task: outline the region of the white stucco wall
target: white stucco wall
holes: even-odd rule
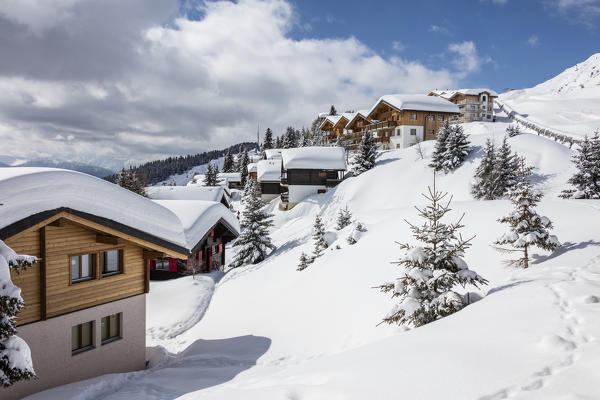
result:
[[[20,399],[26,395],[57,386],[109,373],[126,372],[145,368],[145,327],[146,311],[145,293],[121,300],[18,327],[18,335],[26,341],[31,349],[34,366],[38,379],[20,382],[7,389],[0,388],[0,399],[5,400]],[[71,327],[89,321],[95,321],[94,336],[94,348],[72,356],[71,347]],[[122,338],[101,346],[101,318],[118,312],[122,313]]]
[[[289,185],[289,203],[297,203],[309,196],[315,194],[321,189],[326,190],[326,187],[323,185]]]
[[[397,126],[394,131],[395,135],[390,137],[390,146],[392,149],[401,148],[405,148],[413,145],[419,142],[423,141],[424,137],[423,126],[405,125]],[[411,137],[410,133],[410,129],[416,129],[416,135]]]

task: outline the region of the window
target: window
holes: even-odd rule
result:
[[[444,119],[443,115],[438,115],[437,120],[439,121],[443,121]]]
[[[85,351],[93,348],[94,321],[90,321],[85,323],[77,325],[72,327],[72,355]]]
[[[433,115],[429,115],[428,118],[429,121],[434,121],[434,116]]]
[[[324,179],[328,178],[327,177],[327,172],[325,171],[318,171],[318,177]]]
[[[485,102],[487,101],[487,99],[485,95],[482,97],[482,101]]]
[[[169,263],[169,258],[161,258],[159,259],[155,259],[155,269],[158,270],[169,271],[169,267],[170,261]]]
[[[84,255],[71,256],[71,277],[72,283],[88,280],[94,278],[94,268],[95,254],[82,254]]]
[[[412,136],[416,136],[416,129],[412,128],[414,129],[410,129],[410,135]]]
[[[431,129],[427,131],[427,134],[431,136],[435,135],[434,134],[434,130]]]
[[[410,116],[410,120],[416,120],[417,118],[417,117],[416,113],[411,113]]]
[[[100,253],[101,259],[102,271],[102,275],[107,275],[121,273],[122,271],[122,250],[111,250]]]
[[[101,318],[101,341],[102,345],[106,344],[113,341],[121,338],[121,325],[122,313],[119,313],[108,316]]]

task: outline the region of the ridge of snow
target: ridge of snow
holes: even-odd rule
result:
[[[306,147],[287,149],[282,150],[283,167],[285,170],[292,169],[315,169],[338,170],[347,170],[345,149],[341,147],[318,147]]]

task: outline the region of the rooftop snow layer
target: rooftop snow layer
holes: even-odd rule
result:
[[[184,200],[154,200],[155,203],[169,210],[176,215],[182,226],[186,241],[185,247],[191,250],[217,222],[222,219],[228,223],[237,235],[240,231],[238,220],[234,214],[221,203],[210,201]]]
[[[249,163],[247,168],[249,173],[256,172],[257,172],[257,165],[258,161],[256,162]]]
[[[328,115],[319,127],[319,129],[328,121],[332,123],[332,125],[334,125],[338,122],[341,117],[341,115]]]
[[[494,91],[486,88],[475,88],[473,89],[458,89],[454,91],[450,97],[456,93],[458,93],[466,95],[478,95],[483,92],[488,92],[491,96],[498,97],[498,93]]]
[[[239,172],[230,172],[226,173],[222,172],[218,174],[218,178],[221,180],[227,180],[227,182],[241,182],[241,173]]]
[[[272,160],[261,160],[257,165],[257,182],[281,182],[281,167],[282,163],[280,159],[274,159]]]
[[[210,187],[195,185],[191,185],[187,186],[158,186],[146,187],[146,193],[151,199],[158,200],[192,200],[211,201],[220,202],[224,195],[224,188],[220,186]]]
[[[337,170],[347,170],[345,149],[341,147],[303,147],[301,148],[284,149],[282,153],[283,163],[284,169],[314,169]]]
[[[349,120],[345,127],[347,127],[355,120],[360,116],[361,116],[366,119],[369,112],[369,110],[359,110],[358,112],[354,113],[351,119],[349,119]]]
[[[381,102],[385,102],[391,106],[399,110],[406,110],[425,111],[440,112],[459,113],[458,106],[440,97],[417,94],[394,94],[390,95],[384,95],[375,103],[368,113],[369,116]]]
[[[70,170],[46,168],[13,167],[15,168],[0,168],[0,228],[3,228],[35,214],[64,207],[102,217],[142,231],[182,247],[186,245],[186,239],[179,221],[172,212],[148,199],[102,179]]]
[[[282,149],[266,149],[265,152],[266,158],[268,159],[281,158]]]

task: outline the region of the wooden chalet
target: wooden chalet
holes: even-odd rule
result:
[[[230,208],[230,193],[222,186],[214,186],[188,185],[186,186],[153,186],[145,188],[146,193],[149,198],[155,200],[188,200],[209,201],[218,202],[224,205],[225,207]]]
[[[340,129],[340,125],[336,130],[334,127],[341,118],[341,115],[329,115],[324,119],[319,128],[324,134],[323,139],[328,142],[335,141],[338,135],[343,133],[343,125]]]
[[[248,176],[249,178],[255,180],[253,181],[257,181],[257,163],[259,162],[254,162],[249,164],[248,165]]]
[[[308,196],[320,193],[325,193],[329,188],[337,185],[343,180],[347,167],[345,150],[341,147],[301,147],[303,148],[285,149],[282,153],[282,164],[283,172],[281,180],[281,196],[280,209],[288,210]]]
[[[345,127],[344,132],[344,137],[343,144],[346,149],[357,149],[360,142],[361,137],[358,137],[355,133],[363,132],[366,126],[371,124],[371,121],[367,117],[369,110],[360,110],[353,115],[348,122]]]
[[[268,160],[262,160],[257,163],[257,183],[258,181],[262,201],[268,202],[280,196],[281,192],[282,161],[280,158],[279,158],[275,158]]]
[[[493,90],[483,88],[476,89],[438,90],[429,93],[429,96],[438,96],[458,105],[460,114],[455,119],[455,121],[463,122],[482,121],[494,122],[495,118],[493,110],[493,102],[499,95]]]
[[[39,262],[19,274],[11,273],[11,279],[20,289],[26,306],[18,316],[18,334],[30,347],[37,379],[18,383],[8,388],[0,388],[0,399],[18,399],[38,391],[104,374],[144,369],[146,364],[145,331],[145,294],[149,289],[149,261],[158,257],[186,259],[189,254],[180,222],[173,220],[173,213],[158,204],[103,180],[73,171],[39,168],[0,168],[0,239],[17,252],[38,257]]]
[[[380,147],[384,149],[409,147],[420,141],[435,139],[437,130],[446,122],[459,115],[458,106],[442,98],[424,95],[404,94],[382,96],[369,111],[364,118],[370,122],[363,125],[361,130],[346,135],[345,140],[351,145],[357,143],[366,131],[371,133]]]

